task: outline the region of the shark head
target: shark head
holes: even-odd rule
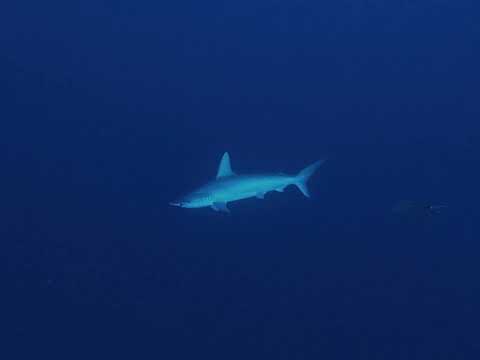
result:
[[[204,187],[196,190],[187,195],[169,203],[171,206],[175,206],[185,208],[198,208],[211,206],[217,201],[217,197],[213,196],[211,189]],[[225,152],[220,162],[217,172],[217,179],[227,178],[235,176],[235,174],[232,170],[231,165],[230,156],[228,152]]]
[[[171,206],[175,206],[185,208],[199,208],[209,206],[213,203],[212,202],[210,194],[196,191],[189,194],[180,198],[169,203]]]
[[[176,200],[168,203],[170,204],[168,205],[179,207],[184,207],[185,203],[180,200]]]

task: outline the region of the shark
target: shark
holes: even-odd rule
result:
[[[307,184],[308,180],[326,160],[319,160],[308,166],[295,175],[289,175],[282,173],[275,173],[253,174],[242,175],[235,173],[232,169],[230,156],[228,152],[225,152],[221,159],[215,179],[202,186],[190,193],[176,200],[169,203],[170,205],[185,208],[204,208],[209,207],[216,211],[221,212],[229,213],[228,204],[235,201],[255,197],[263,200],[266,194],[273,191],[282,192],[290,185],[294,185],[308,198],[311,196]]]

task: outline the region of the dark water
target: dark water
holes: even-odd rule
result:
[[[480,319],[478,195],[480,148],[479,57],[479,5],[472,1],[321,1],[171,1],[87,1],[10,2],[1,12],[0,203],[1,305],[2,359],[479,359],[478,327]],[[232,215],[168,207],[167,202],[213,177],[222,152],[230,151],[235,171],[297,171],[317,159],[330,159],[311,180],[312,200],[304,199],[297,189],[231,204]],[[422,221],[404,222],[390,209],[404,199],[448,204],[447,211]]]

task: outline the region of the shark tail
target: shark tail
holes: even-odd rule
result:
[[[320,160],[308,166],[304,169],[295,177],[295,181],[294,183],[305,196],[309,198],[310,197],[310,193],[308,188],[307,185],[308,180],[325,161],[326,160]]]

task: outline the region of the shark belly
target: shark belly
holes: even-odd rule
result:
[[[264,194],[269,192],[282,189],[292,183],[288,177],[282,176],[239,176],[234,178],[224,180],[213,186],[212,198],[213,202],[225,203],[254,197],[263,197]]]

